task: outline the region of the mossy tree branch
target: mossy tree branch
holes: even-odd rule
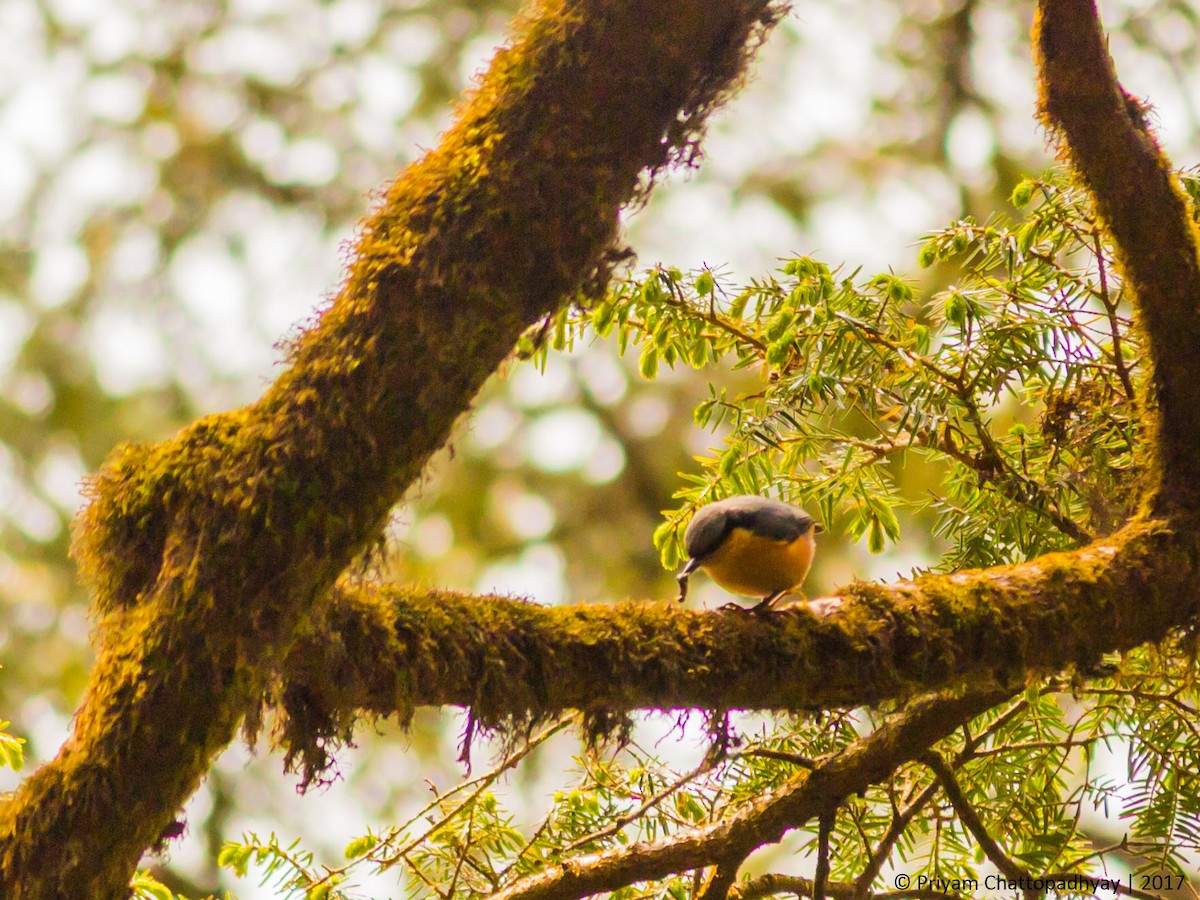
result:
[[[644,177],[691,150],[696,129],[737,76],[774,11],[762,0],[720,5],[545,0],[530,14],[440,146],[401,177],[363,228],[346,282],[334,303],[295,345],[291,367],[255,406],[201,421],[163,445],[122,450],[97,478],[76,539],[81,569],[97,588],[102,645],[74,733],[56,760],[34,773],[0,809],[0,894],[18,900],[67,896],[120,897],[141,851],[161,834],[275,672],[281,675],[290,724],[304,722],[292,746],[307,754],[359,709],[406,715],[419,703],[462,703],[483,723],[535,718],[567,706],[593,711],[682,706],[797,708],[860,704],[954,683],[973,685],[971,693],[923,699],[890,724],[732,819],[656,844],[640,844],[554,867],[512,886],[505,897],[573,897],[712,863],[773,840],[920,754],[954,727],[1008,695],[992,683],[1022,683],[1026,673],[1091,663],[1103,652],[1161,638],[1197,613],[1200,387],[1191,358],[1199,336],[1197,238],[1165,160],[1116,81],[1090,0],[1041,0],[1037,27],[1043,108],[1111,228],[1154,360],[1153,388],[1159,480],[1150,509],[1173,518],[1144,519],[1084,548],[1011,567],[849,589],[823,620],[798,611],[766,619],[685,613],[666,605],[546,610],[494,598],[462,603],[442,595],[328,593],[344,565],[377,533],[392,502],[410,484],[520,333],[581,285],[604,282],[620,206],[641,192]],[[307,655],[345,651],[336,678],[320,677]],[[344,646],[309,639],[287,654],[315,602],[310,636],[338,636]],[[377,642],[381,657],[355,652],[356,642]],[[372,659],[372,671],[353,671],[355,659]]]
[[[1141,403],[1142,410],[1157,409],[1156,435],[1146,459],[1158,475],[1159,489],[1150,498],[1155,509],[1200,507],[1200,383],[1194,349],[1200,345],[1200,238],[1170,164],[1145,122],[1145,110],[1120,86],[1093,0],[1039,0],[1033,40],[1039,72],[1040,111],[1044,122],[1060,138],[1059,147],[1089,190],[1117,248],[1117,263],[1135,300],[1139,325],[1144,329],[1150,351],[1152,404]]]
[[[1146,453],[1157,476],[1144,509],[1170,518],[1136,520],[1114,535],[1071,553],[1047,555],[1027,564],[884,586],[856,585],[831,604],[838,614],[818,620],[799,611],[764,622],[747,617],[691,615],[668,607],[626,606],[604,613],[584,608],[540,612],[486,598],[471,608],[487,619],[480,632],[503,646],[501,668],[467,640],[453,643],[472,680],[431,702],[461,702],[482,719],[540,717],[562,704],[586,709],[689,706],[796,708],[858,704],[947,683],[1022,683],[1028,673],[1094,662],[1101,653],[1156,639],[1193,620],[1197,611],[1199,457],[1200,386],[1192,356],[1200,330],[1196,233],[1165,158],[1140,120],[1136,105],[1119,89],[1091,0],[1041,0],[1036,34],[1044,120],[1063,135],[1064,145],[1110,229],[1154,359],[1150,400],[1141,409],[1158,411]],[[733,859],[828,810],[841,797],[892,771],[984,707],[965,708],[962,699],[946,695],[921,701],[898,720],[903,738],[885,728],[737,816],[656,843],[631,846],[565,862],[507,888],[502,898],[574,898]],[[379,711],[394,709],[397,695],[414,704],[421,685],[446,684],[426,662],[422,678],[406,668],[419,653],[404,650],[404,685],[382,678]],[[403,614],[400,628],[377,632],[386,640],[398,633],[408,648],[420,645]],[[824,781],[832,767],[843,767],[838,786]],[[324,721],[331,725],[346,708],[333,705]],[[443,596],[438,603],[455,619],[454,604]],[[550,642],[538,625],[559,633]],[[444,640],[424,636],[426,648]]]
[[[686,610],[666,601],[547,608],[509,598],[343,583],[320,609],[286,660],[274,692],[284,713],[279,738],[290,754],[301,754],[306,779],[316,777],[326,762],[325,745],[349,736],[359,710],[407,721],[416,705],[461,705],[486,726],[541,720],[572,708],[605,716],[640,709],[700,708],[786,710],[848,707],[904,697],[957,684],[997,681],[1024,684],[1028,674],[1091,666],[1105,654],[1163,638],[1199,612],[1200,547],[1192,529],[1175,529],[1160,521],[1141,521],[1077,551],[1047,555],[1024,565],[941,575],[887,585],[857,583],[817,604],[833,614],[817,617],[800,605],[768,617]]]
[[[9,900],[123,897],[140,854],[162,834],[260,694],[268,673],[279,664],[314,599],[325,594],[352,557],[377,536],[390,507],[416,478],[485,379],[499,366],[523,331],[577,290],[602,286],[611,263],[620,207],[643,196],[655,174],[676,159],[692,157],[705,116],[735,86],[755,47],[781,10],[768,0],[722,3],[535,0],[440,144],[400,176],[361,228],[345,282],[333,303],[293,346],[289,368],[255,405],[199,421],[162,445],[126,447],[114,454],[91,486],[90,504],[77,525],[75,551],[83,574],[96,589],[101,647],[73,733],[56,758],[33,774],[0,808],[0,894]]]

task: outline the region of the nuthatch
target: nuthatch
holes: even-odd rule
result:
[[[825,529],[803,510],[779,501],[751,495],[741,495],[708,504],[696,512],[685,532],[684,545],[690,558],[677,579],[680,586],[679,602],[686,598],[689,575],[702,567],[716,583],[736,594],[763,598],[751,611],[767,611],[777,599],[801,584],[808,572],[815,552],[815,535]]]

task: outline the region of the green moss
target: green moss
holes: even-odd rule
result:
[[[722,5],[562,2],[537,3],[437,148],[401,174],[363,225],[338,296],[291,345],[288,368],[257,403],[204,419],[160,445],[120,447],[88,487],[90,503],[75,527],[74,550],[82,575],[95,589],[102,647],[68,750],[32,777],[0,811],[0,894],[17,900],[66,896],[121,897],[140,853],[163,833],[219,748],[226,744],[337,574],[378,534],[393,503],[416,479],[478,389],[508,355],[524,330],[584,287],[602,285],[613,262],[618,213],[671,159],[688,158],[705,115],[726,93],[778,11],[763,1]],[[476,660],[475,716],[482,724],[500,722],[512,707],[539,716],[556,688],[527,639],[519,634]],[[322,682],[280,688],[296,744],[319,770],[323,746],[348,737],[354,714],[340,703],[346,692],[334,668]],[[442,678],[424,641],[410,642],[401,629],[386,637],[363,632],[347,643],[363,653],[388,651],[420,662],[407,675],[386,679],[388,709],[409,716],[416,698]],[[493,611],[484,603],[474,622],[485,627]],[[441,659],[455,659],[456,648],[438,644]],[[421,612],[439,622],[436,602]],[[530,686],[513,698],[514,683]]]

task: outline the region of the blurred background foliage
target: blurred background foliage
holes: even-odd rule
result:
[[[252,400],[275,373],[277,340],[304,321],[337,284],[343,247],[376,190],[439,136],[456,98],[487,60],[517,6],[516,2],[261,0],[11,0],[0,7],[0,709],[33,765],[53,755],[64,736],[90,662],[88,600],[67,555],[81,479],[120,441],[161,438],[202,413]],[[743,283],[796,254],[915,277],[932,289],[956,279],[953,264],[917,273],[915,242],[950,221],[1006,209],[1014,184],[1049,161],[1033,117],[1034,89],[1027,37],[1032,4],[998,0],[799,0],[760,56],[753,80],[714,123],[699,170],[675,175],[629,223],[627,238],[644,265],[710,266],[725,283]],[[459,588],[511,590],[547,603],[671,596],[674,584],[650,538],[682,482],[723,439],[692,424],[710,374],[737,389],[745,374],[663,370],[652,384],[609,342],[584,343],[546,358],[544,371],[516,361],[492,385],[389,529],[394,577]],[[346,759],[346,784],[297,804],[274,762],[232,747],[189,808],[189,833],[169,864],[182,887],[216,885],[216,846],[245,827],[304,832],[310,846],[340,848],[364,821],[393,819],[425,791],[415,772],[440,781],[458,776],[455,718],[430,715],[404,740],[383,726]],[[1150,100],[1168,152],[1182,165],[1197,157],[1200,16],[1187,0],[1117,0],[1101,5],[1125,86]],[[884,577],[932,562],[943,547],[928,528],[900,528],[901,540],[875,555],[834,521],[807,589],[817,595],[852,576]],[[554,771],[523,768],[526,788]],[[903,489],[920,493],[922,470],[914,467]],[[712,605],[722,595],[706,587],[694,602]],[[0,789],[18,776],[0,769]]]

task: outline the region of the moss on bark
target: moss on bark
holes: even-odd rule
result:
[[[510,598],[343,582],[320,607],[304,636],[294,645],[271,692],[281,712],[276,737],[309,781],[320,776],[332,745],[348,739],[359,716],[395,716],[405,724],[419,704],[468,706],[481,725],[517,731],[569,709],[584,710],[602,728],[634,710],[679,708],[795,710],[858,706],[966,684],[996,683],[1021,689],[1032,676],[1094,665],[1104,654],[1159,640],[1196,615],[1200,603],[1194,587],[1200,568],[1200,550],[1193,530],[1158,521],[1141,521],[1077,551],[1047,555],[1023,565],[934,576],[889,585],[859,582],[817,603],[832,614],[819,617],[800,604],[770,615],[684,610],[671,600],[546,608]]]
[[[0,808],[0,895],[9,900],[123,897],[137,859],[164,831],[255,701],[310,609],[355,554],[374,539],[395,499],[413,482],[485,379],[501,364],[523,330],[578,290],[602,286],[612,260],[620,207],[643,196],[655,174],[675,160],[692,156],[705,116],[735,85],[757,42],[780,12],[767,0],[740,0],[724,4],[545,0],[533,3],[438,147],[401,174],[360,229],[346,279],[336,298],[294,345],[288,369],[255,405],[201,420],[159,446],[128,446],[116,452],[90,486],[90,504],[77,523],[74,551],[83,575],[95,587],[101,648],[71,737],[55,760],[36,771]]]

